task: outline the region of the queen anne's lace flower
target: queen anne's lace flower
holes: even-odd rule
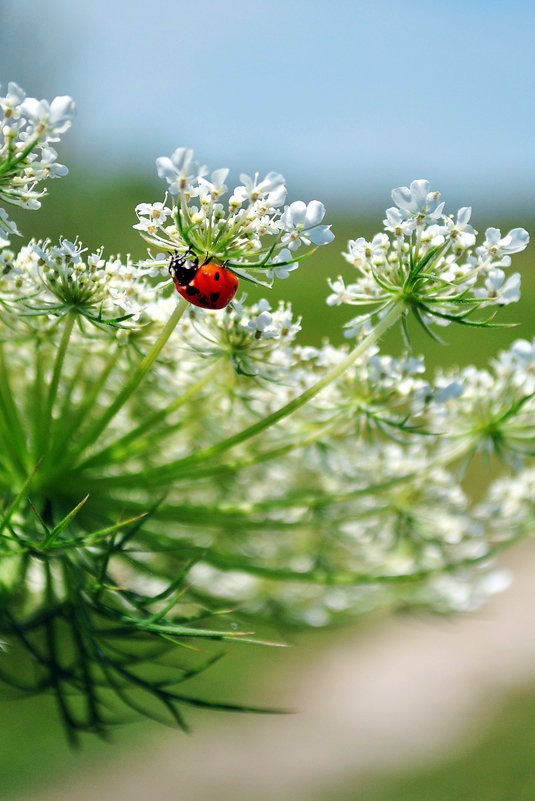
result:
[[[3,201],[29,209],[38,209],[46,190],[37,188],[39,183],[49,178],[61,177],[67,174],[67,167],[56,162],[57,153],[49,143],[59,141],[61,135],[70,127],[75,111],[73,99],[67,96],[57,97],[51,102],[26,97],[24,92],[15,82],[9,82],[6,96],[0,97],[0,108],[4,116],[0,123],[0,197]],[[7,237],[18,231],[8,220],[4,210],[0,208],[0,246],[5,245]]]
[[[403,218],[406,219],[412,219],[415,225],[422,225],[426,222],[432,222],[441,218],[444,206],[444,202],[440,202],[440,193],[436,191],[431,191],[429,181],[420,179],[413,181],[409,187],[402,187],[392,190],[392,198],[398,207]]]
[[[520,275],[516,273],[508,277],[501,268],[510,266],[512,254],[522,251],[529,243],[529,235],[523,228],[515,228],[503,237],[497,228],[487,228],[484,244],[474,248],[477,233],[470,223],[471,209],[467,207],[460,208],[455,218],[443,214],[444,202],[440,201],[440,193],[431,191],[428,181],[419,180],[393,191],[392,196],[398,206],[386,210],[385,233],[376,234],[370,242],[361,237],[350,241],[343,257],[356,268],[356,279],[348,283],[341,277],[329,282],[331,293],[326,300],[329,305],[345,304],[375,307],[382,313],[393,304],[401,304],[407,314],[411,310],[426,328],[431,323],[444,325],[454,321],[471,325],[470,315],[484,306],[510,304],[520,298]],[[349,334],[358,331],[360,318],[355,318],[346,324]]]
[[[318,201],[311,201],[308,205],[298,200],[284,207],[287,192],[283,176],[275,172],[268,173],[265,177],[240,175],[241,184],[234,188],[225,203],[227,168],[216,170],[207,178],[208,171],[193,160],[193,150],[179,147],[171,157],[157,158],[158,175],[167,181],[169,194],[179,198],[173,207],[144,203],[137,206],[138,223],[134,226],[145,240],[165,253],[144,263],[147,269],[165,272],[170,253],[193,254],[200,259],[218,262],[246,280],[271,285],[274,278],[286,278],[306,254],[294,255],[301,245],[317,246],[329,243],[334,237],[329,226],[322,223],[326,208]]]
[[[353,276],[331,279],[327,304],[367,307],[345,327],[355,343],[307,345],[298,342],[301,324],[288,303],[263,299],[247,304],[243,295],[221,310],[194,307],[174,292],[167,270],[171,255],[180,291],[202,267],[219,282],[224,268],[254,280],[286,279],[309,249],[333,239],[320,201],[286,203],[286,186],[280,173],[240,175],[240,184],[228,190],[228,169],[209,171],[195,162],[192,150],[182,148],[156,162],[168,192],[163,202],[139,204],[137,230],[159,253],[140,264],[98,250],[89,254],[79,240],[32,241],[16,252],[5,239],[17,230],[0,208],[0,612],[0,634],[17,640],[30,654],[32,667],[19,678],[19,654],[12,679],[18,689],[54,688],[68,731],[103,731],[114,718],[114,703],[130,704],[138,712],[147,694],[149,715],[156,702],[180,726],[182,703],[206,703],[176,689],[213,661],[199,641],[245,639],[219,616],[205,626],[205,618],[227,610],[318,627],[337,617],[385,606],[427,606],[437,611],[469,610],[506,585],[507,576],[491,567],[497,551],[534,530],[535,343],[521,338],[484,368],[467,367],[426,372],[423,357],[410,352],[392,356],[380,350],[381,336],[411,310],[427,330],[432,322],[490,323],[470,313],[518,300],[520,275],[506,273],[512,256],[527,246],[528,234],[518,227],[505,234],[491,227],[478,247],[469,207],[446,217],[443,202],[424,179],[394,190],[383,233],[351,239],[343,256]],[[51,144],[69,125],[73,109],[71,99],[32,100],[11,83],[0,103],[4,121],[0,168],[0,194],[30,209],[38,205],[36,182],[65,173]],[[472,456],[481,452],[514,476],[498,479],[480,504],[470,500],[465,479]],[[196,647],[173,649],[193,636]],[[192,667],[184,662],[188,654],[202,656]],[[86,692],[86,704],[73,695]]]
[[[2,273],[0,277],[0,299],[6,310],[13,314],[44,313],[60,317],[69,311],[76,311],[84,318],[98,325],[130,325],[146,317],[146,310],[156,290],[144,281],[145,271],[128,261],[124,263],[118,258],[103,259],[101,251],[85,256],[85,251],[80,242],[63,239],[58,245],[52,245],[49,241],[33,242],[22,248],[17,256],[9,251],[4,251]]]

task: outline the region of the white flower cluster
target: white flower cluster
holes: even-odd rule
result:
[[[0,125],[0,198],[6,202],[29,209],[40,208],[40,199],[47,191],[36,187],[45,179],[65,176],[69,170],[57,162],[57,154],[51,143],[59,141],[61,135],[70,127],[75,111],[73,99],[67,96],[59,96],[50,102],[26,96],[23,90],[14,82],[9,82],[6,96],[0,96],[0,107],[3,116]],[[9,220],[4,209],[0,209],[0,247],[8,244],[7,237],[18,232],[15,224]]]
[[[272,379],[285,377],[293,360],[291,346],[301,327],[301,319],[293,319],[291,305],[281,302],[274,310],[266,299],[262,299],[248,307],[241,301],[228,306],[224,314],[204,310],[200,315],[192,306],[182,321],[182,329],[185,347],[202,354],[205,359],[216,360],[222,357],[229,359],[238,373]]]
[[[508,350],[499,353],[486,370],[470,366],[455,371],[451,370],[438,374],[436,381],[439,392],[431,399],[443,402],[430,403],[425,413],[429,430],[440,432],[445,442],[461,439],[466,443],[472,443],[473,449],[494,452],[517,467],[523,463],[526,456],[534,454],[535,430],[535,341],[531,342],[523,339],[514,342]]]
[[[242,183],[234,188],[224,203],[228,168],[215,170],[209,177],[207,168],[196,163],[191,149],[179,148],[170,156],[157,159],[158,175],[167,181],[169,195],[177,198],[171,207],[163,203],[142,203],[136,209],[139,222],[135,226],[147,242],[168,254],[175,252],[186,254],[190,252],[200,257],[220,262],[241,277],[260,283],[272,282],[274,277],[285,278],[303,256],[294,255],[302,244],[307,247],[327,244],[334,238],[329,225],[322,224],[326,207],[316,199],[306,204],[299,200],[285,206],[287,192],[282,174],[270,172],[261,181],[257,173],[253,178],[243,173],[240,177]],[[163,272],[167,267],[167,256],[147,262]],[[264,282],[245,270],[261,270]]]
[[[376,234],[370,242],[362,238],[350,240],[344,258],[357,269],[357,279],[347,284],[341,276],[329,282],[332,291],[327,300],[328,305],[372,305],[382,310],[395,301],[407,302],[422,321],[432,320],[446,326],[452,320],[462,321],[475,309],[491,304],[506,305],[520,298],[520,277],[517,272],[507,278],[504,269],[510,266],[512,254],[522,251],[529,242],[529,234],[522,228],[515,228],[502,237],[499,228],[487,228],[484,243],[476,247],[476,232],[470,224],[471,208],[460,208],[455,218],[445,215],[439,192],[431,191],[428,180],[414,180],[410,186],[393,189],[392,196],[396,206],[386,210],[385,232]],[[347,323],[350,336],[362,324],[362,317]]]
[[[492,564],[492,540],[488,537],[481,512],[471,510],[469,500],[452,472],[432,464],[424,442],[405,448],[395,443],[356,446],[353,438],[341,436],[331,443],[326,455],[321,447],[313,446],[265,470],[248,484],[250,528],[238,538],[225,537],[224,531],[206,542],[206,558],[190,573],[195,587],[212,597],[239,599],[240,607],[254,614],[277,614],[294,622],[323,626],[338,615],[364,612],[385,604],[428,606],[438,611],[471,610],[497,589]],[[336,505],[323,502],[330,493],[339,493]],[[285,507],[284,497],[295,497],[292,508]],[[275,501],[277,492],[282,493],[280,508]],[[317,480],[323,468],[323,480]]]
[[[105,260],[102,256],[102,251],[85,255],[85,250],[78,241],[72,242],[63,238],[56,246],[47,241],[31,242],[16,254],[6,247],[0,253],[0,302],[8,312],[19,314],[26,320],[25,315],[42,313],[61,316],[72,308],[86,318],[103,324],[117,322],[126,318],[136,323],[154,299],[155,290],[145,283],[143,272],[128,260],[125,264],[118,257]]]
[[[247,612],[284,615],[293,621],[322,626],[336,615],[371,609],[381,604],[427,605],[439,611],[470,610],[504,586],[505,575],[493,568],[494,549],[527,534],[534,517],[529,467],[518,474],[521,490],[513,493],[518,502],[513,510],[507,494],[515,479],[491,490],[488,501],[473,508],[454,464],[491,442],[497,455],[520,468],[516,455],[532,456],[535,436],[535,344],[520,339],[482,371],[471,368],[437,374],[432,384],[425,380],[423,360],[410,356],[397,359],[375,352],[355,364],[285,423],[284,431],[267,433],[255,457],[248,448],[225,467],[234,476],[230,483],[222,481],[212,497],[218,498],[219,518],[194,512],[205,501],[206,487],[192,471],[176,489],[191,505],[184,521],[183,537],[202,548],[203,558],[191,573],[196,590],[229,602],[236,598]],[[224,370],[209,386],[197,409],[209,409],[210,430],[203,423],[180,428],[184,452],[210,446],[216,432],[225,437],[230,410],[236,430],[245,429],[260,415],[271,412],[342,360],[348,350],[326,345],[319,349],[288,344],[284,349],[264,350],[264,359],[285,363],[281,382],[267,388],[257,382],[235,385],[233,402],[225,402]],[[192,364],[202,353],[191,351],[188,358],[178,357],[185,372],[201,374]],[[225,316],[202,314],[198,320],[223,329]],[[148,478],[147,503],[152,489]],[[270,453],[279,457],[265,462]]]
[[[478,507],[476,511],[481,519],[488,526],[488,535],[494,543],[502,544],[521,539],[532,535],[535,522],[535,467],[527,467],[515,475],[502,477],[492,483],[486,498]]]

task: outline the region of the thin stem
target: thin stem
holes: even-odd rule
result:
[[[40,411],[44,406],[44,357],[42,343],[37,341],[35,349],[34,372],[34,378],[32,390],[33,406],[34,411],[32,423],[32,441],[33,445],[32,454],[35,459],[39,458],[35,455],[40,452],[39,444],[42,438],[43,421]]]
[[[84,389],[83,402],[74,410],[71,403],[65,407],[66,411],[61,420],[61,424],[54,433],[54,440],[51,451],[54,460],[59,460],[61,455],[65,452],[65,443],[71,440],[87,418],[93,405],[101,392],[120,355],[120,349],[116,348],[110,355],[100,375],[94,379],[92,383]],[[74,389],[74,382],[71,391]]]
[[[179,478],[185,471],[189,476],[191,465],[204,463],[255,436],[291,414],[306,403],[341,375],[377,341],[384,333],[401,315],[404,307],[403,301],[399,301],[391,307],[375,328],[337,365],[330,370],[317,382],[291,401],[271,414],[239,432],[210,446],[194,452],[187,456],[162,466],[143,471],[143,480],[147,482],[160,481]],[[285,444],[265,452],[258,452],[249,464],[255,464],[306,444],[306,439],[300,438],[298,442],[294,442],[289,449]],[[109,477],[105,479],[107,486],[116,485],[121,486],[136,485],[139,480],[139,473],[130,473],[115,477]],[[235,465],[226,466],[216,465],[214,473],[237,469],[247,465],[246,461]],[[198,475],[211,475],[212,471],[203,471]],[[314,441],[316,437],[312,435],[309,441]],[[98,478],[93,486],[99,483]],[[322,426],[321,433],[326,429]]]
[[[96,440],[132,395],[149,371],[174,330],[177,324],[188,305],[187,301],[181,298],[159,336],[141,362],[134,371],[130,379],[103,414],[89,428],[78,444],[78,453],[82,454],[85,448]]]
[[[479,439],[478,437],[471,433],[471,434],[460,435],[459,441],[449,449],[445,447],[429,462],[429,467],[438,466],[445,466],[457,461],[465,457],[476,449]]]
[[[55,616],[51,616],[46,622],[44,629],[47,654],[47,667],[51,685],[54,689],[59,713],[70,745],[74,747],[78,745],[77,724],[68,704],[65,685],[69,677],[68,672],[63,670],[59,661],[56,625],[57,621]],[[56,605],[57,601],[56,594],[54,590],[54,581],[49,560],[45,560],[44,564],[46,579],[46,585],[45,589],[47,606],[50,608]]]
[[[5,461],[12,476],[15,467],[15,474],[25,477],[30,469],[31,461],[29,457],[26,438],[9,380],[9,372],[5,362],[3,346],[0,342],[0,413],[2,417],[0,421],[0,427],[3,443],[3,451],[10,454],[10,459]]]
[[[204,374],[199,380],[187,388],[184,392],[165,407],[153,413],[136,428],[115,440],[102,450],[94,454],[90,458],[78,465],[78,469],[84,469],[97,466],[102,463],[106,463],[114,451],[126,449],[131,443],[135,443],[146,433],[160,423],[164,421],[167,416],[185,404],[192,398],[220,372],[220,358]],[[127,449],[124,453],[123,459],[127,459],[131,452]]]
[[[26,158],[26,157],[34,148],[42,137],[41,133],[29,141],[25,148],[12,160],[8,160],[0,166],[0,175],[9,174],[10,171]]]
[[[310,434],[300,435],[289,440],[285,436],[283,444],[266,450],[254,450],[251,456],[235,462],[209,464],[194,468],[188,467],[186,481],[240,472],[242,469],[282,457],[289,453],[314,443],[325,436],[337,424],[337,418],[323,425],[316,426]],[[143,475],[144,486],[161,485],[178,478],[183,479],[180,469],[183,464],[183,459],[178,459],[163,465],[144,470]],[[107,488],[116,487],[139,486],[139,475],[130,473],[96,479],[90,483],[91,490],[104,484]]]
[[[44,426],[41,430],[41,436],[39,444],[40,453],[38,455],[39,459],[47,452],[53,420],[53,408],[57,395],[61,374],[74,324],[76,319],[76,314],[71,311],[66,315],[64,328],[57,352],[52,375],[45,404],[43,415]]]

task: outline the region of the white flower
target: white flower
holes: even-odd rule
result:
[[[73,99],[68,96],[58,96],[49,104],[47,100],[38,100],[35,98],[26,98],[22,103],[21,108],[24,115],[28,117],[38,131],[42,128],[46,134],[46,141],[56,141],[60,138],[57,135],[65,132],[70,126],[75,113],[75,105]]]
[[[493,262],[497,266],[508,266],[510,263],[509,255],[524,250],[529,242],[529,234],[524,228],[517,228],[510,230],[502,239],[500,229],[489,227],[485,233],[485,243],[475,251],[482,261],[487,259]]]
[[[275,338],[278,334],[276,330],[273,326],[273,317],[271,313],[271,306],[267,300],[263,298],[257,303],[258,314],[248,321],[246,328],[251,331],[266,338]]]
[[[438,386],[434,392],[432,398],[433,401],[440,403],[444,403],[452,399],[458,398],[464,393],[465,389],[464,383],[458,380],[452,380],[442,386]]]
[[[234,188],[233,197],[242,202],[256,203],[259,200],[267,199],[269,206],[276,208],[284,203],[287,191],[285,185],[285,179],[281,174],[274,172],[269,172],[263,180],[258,182],[259,173],[255,173],[254,177],[244,174],[239,175],[243,185]]]
[[[156,212],[156,204],[142,203],[137,208],[138,223],[134,226],[150,245],[167,252],[193,252],[199,259],[209,258],[226,264],[240,276],[258,284],[266,284],[266,277],[271,283],[275,277],[286,278],[303,257],[295,258],[292,253],[301,243],[318,245],[330,242],[334,237],[328,225],[321,224],[326,208],[318,201],[313,201],[307,205],[300,200],[281,210],[286,194],[283,175],[271,171],[261,181],[257,172],[252,178],[244,173],[240,176],[243,184],[235,188],[225,202],[221,196],[226,192],[227,167],[215,170],[210,179],[206,177],[206,168],[193,168],[193,150],[179,147],[171,156],[157,159],[158,174],[169,184],[169,193],[179,195],[179,200],[171,200],[171,208],[164,212],[165,205],[161,203]],[[264,271],[260,274],[242,272],[249,267]],[[173,221],[167,225],[165,218],[171,214]]]
[[[330,229],[330,225],[320,225],[325,213],[325,207],[320,201],[314,200],[306,204],[302,201],[295,201],[285,209],[278,224],[281,229],[286,232],[281,238],[281,242],[291,250],[297,249],[302,242],[307,245],[311,243],[318,245],[327,244],[335,238]]]
[[[188,148],[180,147],[175,150],[171,157],[159,157],[156,161],[158,176],[165,179],[169,185],[169,191],[172,195],[177,194],[191,184],[198,178],[206,174],[207,171],[205,166],[200,167],[193,159],[194,150]]]
[[[422,179],[411,181],[410,187],[400,187],[393,189],[391,194],[392,198],[401,211],[403,216],[406,218],[412,217],[430,221],[435,221],[441,217],[444,206],[444,202],[440,202],[440,193],[436,191],[430,191],[430,186],[429,181]]]
[[[41,147],[41,161],[37,162],[32,162],[31,169],[34,173],[36,179],[63,177],[68,174],[68,168],[64,165],[60,164],[56,162],[57,156],[55,149],[48,145]]]
[[[519,273],[514,273],[505,281],[506,273],[498,267],[492,267],[488,272],[487,276],[484,283],[485,288],[476,288],[472,291],[476,297],[483,298],[489,298],[502,305],[507,305],[513,302],[518,302],[520,298],[520,286],[521,278]]]
[[[20,233],[16,225],[13,221],[9,220],[8,216],[6,212],[3,208],[0,208],[0,236],[6,235],[8,237],[13,234],[20,235]],[[7,239],[3,239],[4,243],[8,241]]]
[[[221,168],[212,172],[211,181],[209,181],[205,178],[201,176],[199,182],[205,192],[209,194],[211,199],[214,199],[225,193],[227,189],[225,182],[229,171],[228,168]]]
[[[0,107],[2,110],[4,115],[4,119],[9,119],[11,124],[12,120],[20,118],[21,114],[21,105],[25,98],[25,93],[15,82],[8,82],[8,88],[7,95],[0,98]]]
[[[332,293],[327,297],[326,301],[327,305],[333,306],[336,305],[340,305],[344,303],[350,303],[353,297],[352,286],[346,288],[343,278],[340,275],[336,280],[328,279],[328,283]]]
[[[377,233],[369,243],[364,237],[360,237],[355,240],[349,240],[348,245],[348,251],[342,254],[346,260],[357,267],[363,263],[376,263],[384,261],[385,254],[390,245],[390,241],[387,235],[382,233]]]
[[[154,203],[142,203],[137,205],[135,210],[138,218],[144,215],[148,215],[152,221],[156,222],[159,225],[165,222],[168,217],[172,215],[172,210],[162,202],[156,202]]]
[[[391,207],[386,210],[386,217],[384,221],[385,230],[394,233],[397,238],[402,237],[406,235],[410,235],[416,226],[416,221],[412,218],[406,218],[402,213],[399,208]]]
[[[290,272],[296,270],[298,266],[297,262],[286,264],[284,262],[293,260],[292,252],[288,248],[283,248],[278,252],[273,261],[270,268],[266,272],[266,276],[270,279],[276,277],[280,279],[285,279],[289,277]],[[278,265],[281,261],[283,263],[278,266]]]
[[[531,343],[524,339],[519,339],[514,342],[511,348],[511,350],[516,357],[521,361],[527,364],[532,362],[535,363],[535,340]]]
[[[471,207],[463,207],[458,210],[455,221],[452,216],[443,218],[441,226],[445,236],[454,241],[455,248],[465,249],[471,247],[475,244],[477,231],[471,226],[469,222],[471,215]]]

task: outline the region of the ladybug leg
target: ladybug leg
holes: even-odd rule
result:
[[[214,257],[207,253],[204,260],[201,265],[202,266],[209,264],[214,263],[213,260]],[[217,259],[217,263],[219,267],[224,267],[226,266],[226,262],[221,262]]]

